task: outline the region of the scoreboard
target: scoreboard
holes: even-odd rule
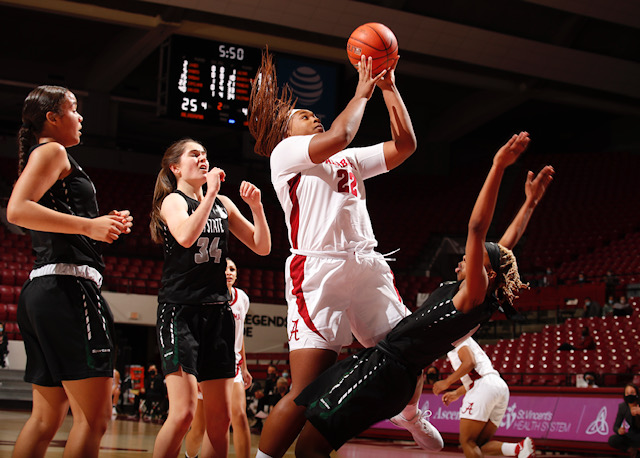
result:
[[[160,72],[160,85],[158,93],[158,113],[173,118],[188,120],[208,124],[220,124],[240,126],[247,125],[247,113],[252,81],[261,62],[261,50],[224,42],[217,42],[176,35],[168,39],[161,47]]]

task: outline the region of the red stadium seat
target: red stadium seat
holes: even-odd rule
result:
[[[16,285],[15,270],[12,269],[2,268],[0,271],[0,284],[10,286]]]
[[[17,303],[17,299],[14,292],[14,288],[13,286],[5,285],[0,285],[0,302],[5,303]]]
[[[17,305],[15,304],[6,304],[6,309],[5,307],[6,313],[6,320],[9,321],[13,321],[13,322],[17,321]]]

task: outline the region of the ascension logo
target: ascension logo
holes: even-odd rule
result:
[[[508,429],[513,425],[517,417],[516,408],[516,403],[513,403],[512,405],[508,407],[500,426],[504,426]]]
[[[603,406],[597,415],[596,419],[590,424],[585,432],[586,434],[591,435],[598,434],[604,436],[609,436],[609,427],[606,420],[607,418],[607,410],[606,406]]]
[[[320,100],[323,93],[323,82],[321,77],[316,70],[308,66],[302,66],[295,69],[291,75],[288,81],[289,84],[295,97],[297,97],[300,104],[307,107],[316,103]]]

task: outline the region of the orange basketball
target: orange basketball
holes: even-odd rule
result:
[[[372,75],[377,75],[382,71],[392,66],[398,54],[398,47],[397,40],[393,32],[387,27],[380,23],[367,23],[356,28],[349,38],[347,44],[347,53],[350,61],[355,67],[360,62],[361,56],[372,57],[373,63]]]

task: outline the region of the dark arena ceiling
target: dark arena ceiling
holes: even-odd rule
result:
[[[3,137],[13,137],[19,125],[22,101],[31,88],[42,83],[65,85],[78,94],[85,119],[85,143],[160,155],[167,144],[180,137],[194,136],[232,159],[239,150],[250,150],[250,140],[243,129],[201,124],[158,116],[160,46],[171,35],[183,35],[261,49],[267,44],[272,51],[331,63],[339,69],[337,107],[343,107],[352,95],[358,79],[345,54],[346,39],[354,28],[365,22],[383,22],[394,31],[399,41],[401,58],[397,72],[397,83],[412,116],[421,148],[442,144],[452,153],[473,147],[496,146],[513,130],[528,129],[540,148],[557,151],[604,151],[612,149],[640,150],[635,134],[640,120],[640,3],[636,0],[447,0],[382,0],[372,1],[326,0],[318,3],[295,0],[170,0],[150,1],[118,0],[75,1],[55,0],[0,1],[0,130]],[[359,141],[376,140],[381,133],[388,137],[388,118],[381,100],[369,102]]]

